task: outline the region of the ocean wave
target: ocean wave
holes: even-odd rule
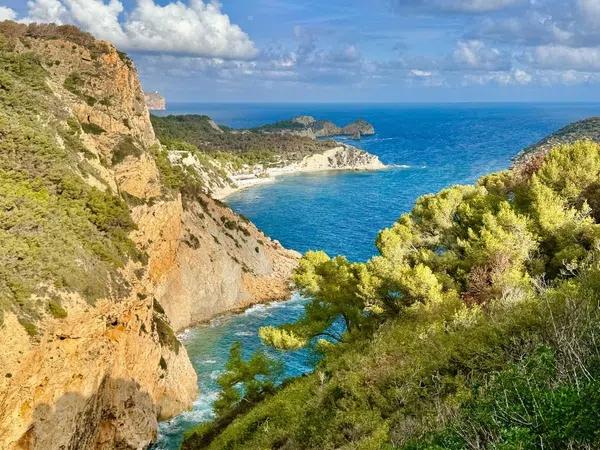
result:
[[[219,377],[223,372],[222,370],[213,370],[209,375],[210,379],[213,380],[217,380]]]
[[[246,337],[255,335],[255,333],[250,331],[240,331],[233,333],[237,336]]]

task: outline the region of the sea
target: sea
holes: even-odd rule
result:
[[[236,128],[248,128],[301,115],[309,115],[344,125],[361,117],[375,126],[376,134],[357,141],[343,138],[337,139],[376,154],[390,168],[371,172],[323,172],[281,176],[273,183],[259,185],[233,194],[224,200],[231,208],[249,218],[266,233],[287,247],[300,251],[323,250],[330,255],[344,255],[355,261],[366,261],[378,252],[374,244],[378,233],[411,209],[418,197],[457,184],[473,184],[481,175],[510,168],[512,158],[521,150],[571,122],[600,114],[600,104],[586,103],[493,103],[415,104],[248,104],[171,103],[163,114],[205,114],[221,124]],[[179,448],[184,432],[194,425],[213,418],[212,403],[218,396],[217,377],[222,373],[231,345],[240,340],[247,356],[257,349],[264,349],[284,364],[283,378],[300,376],[311,371],[319,357],[308,349],[289,353],[265,348],[256,334],[261,326],[281,324],[301,317],[306,300],[295,294],[291,300],[253,307],[240,314],[216,318],[212,322],[185,331],[180,337],[198,374],[200,394],[192,410],[160,424],[158,443],[152,448],[166,450]]]

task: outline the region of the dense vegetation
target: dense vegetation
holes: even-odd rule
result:
[[[473,186],[457,186],[420,198],[411,212],[402,216],[392,227],[381,232],[376,242],[380,254],[366,263],[352,263],[342,257],[330,258],[320,251],[306,254],[296,274],[296,284],[310,301],[304,318],[296,323],[260,330],[264,341],[283,349],[315,344],[325,355],[313,374],[288,383],[274,394],[265,393],[261,402],[222,423],[202,425],[188,435],[183,448],[240,449],[468,449],[600,449],[600,146],[590,141],[581,141],[557,147],[544,156],[514,169],[486,176]],[[330,328],[337,319],[346,324],[346,333],[336,336]]]
[[[545,152],[560,144],[570,143],[579,140],[588,139],[600,144],[600,117],[593,117],[572,123],[568,125],[533,145],[524,149],[516,158],[517,161],[522,161],[529,155],[533,156],[537,155],[541,155]]]
[[[41,60],[32,53],[17,51],[17,44],[27,46],[27,38],[36,37],[47,39],[61,38],[91,46],[100,53],[90,36],[71,27],[26,25],[5,22],[0,29],[0,321],[5,310],[13,311],[31,334],[36,334],[36,320],[45,312],[60,318],[66,315],[55,290],[79,292],[90,303],[99,298],[119,297],[130,289],[118,270],[131,258],[143,258],[127,235],[135,227],[126,205],[121,198],[108,190],[102,191],[87,184],[83,179],[89,174],[94,175],[94,169],[87,158],[94,157],[86,150],[80,138],[84,130],[75,118],[63,109],[46,84],[47,73]]]
[[[336,145],[331,142],[324,142],[297,136],[264,133],[246,130],[238,131],[222,126],[216,127],[209,117],[197,115],[182,115],[165,117],[151,116],[152,122],[157,136],[162,143],[168,146],[173,142],[181,141],[189,143],[197,147],[200,151],[221,159],[234,155],[234,160],[244,164],[252,165],[257,163],[272,165],[280,161],[298,161],[309,155],[321,152]]]

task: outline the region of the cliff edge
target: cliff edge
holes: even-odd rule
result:
[[[254,225],[206,195],[199,176],[170,165],[166,151],[156,139],[134,65],[126,55],[74,27],[1,22],[0,27],[0,135],[2,139],[0,165],[0,339],[4,344],[0,350],[0,447],[10,449],[143,449],[154,439],[158,420],[168,418],[191,406],[197,395],[196,375],[174,331],[221,313],[262,301],[282,299],[289,295],[288,277],[299,256],[267,238]]]

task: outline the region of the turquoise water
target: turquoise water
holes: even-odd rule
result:
[[[233,105],[174,104],[167,113],[193,113],[210,115],[219,123],[237,127],[250,127],[303,114],[310,114],[342,124],[361,117],[374,124],[377,134],[357,142],[349,142],[378,155],[382,161],[393,166],[388,170],[365,173],[332,172],[281,177],[278,182],[255,187],[232,195],[225,200],[233,209],[246,215],[268,234],[286,246],[297,250],[322,249],[331,254],[344,254],[355,260],[366,260],[376,252],[373,243],[378,230],[392,224],[400,214],[409,210],[418,196],[458,183],[471,183],[483,174],[509,167],[511,159],[518,151],[572,121],[600,114],[600,104],[469,104],[447,105]],[[177,449],[183,432],[189,425],[211,418],[211,403],[218,394],[215,381],[225,363],[231,343],[241,340],[247,353],[262,346],[255,333],[260,326],[278,324],[295,319],[302,314],[303,299],[295,298],[290,301],[252,308],[240,315],[217,319],[211,323],[186,332],[182,338],[199,376],[201,395],[191,411],[161,425],[159,449]],[[317,359],[308,351],[285,353],[269,350],[273,356],[282,359],[285,365],[285,376],[296,376],[310,371]]]

